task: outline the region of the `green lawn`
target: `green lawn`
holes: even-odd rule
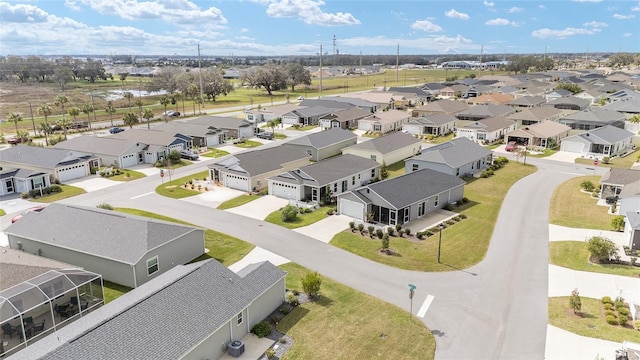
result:
[[[274,138],[280,140],[285,139],[288,137],[284,134],[280,133],[275,133],[274,136]]]
[[[542,153],[538,154],[534,154],[528,153],[527,157],[542,158],[547,157],[552,155],[556,153],[557,151],[558,150],[545,149]]]
[[[609,163],[605,164],[602,160],[601,156],[598,166],[604,167],[619,168],[630,169],[633,164],[639,159],[640,154],[640,150],[636,150],[636,151],[624,157],[617,157],[610,159]],[[576,158],[575,163],[580,164],[593,165],[594,161],[593,159]]]
[[[220,204],[217,208],[218,209],[223,210],[232,208],[243,205],[259,198],[260,197],[259,195],[249,194],[244,194],[232,199],[226,201]]]
[[[130,181],[146,177],[146,175],[140,172],[139,172],[132,170],[125,169],[120,171],[123,172],[119,175],[113,176],[109,178],[110,180],[119,181]]]
[[[186,160],[182,159],[177,163],[172,163],[171,165],[171,169],[175,169],[179,168],[193,164],[193,162]],[[166,169],[170,168],[169,167],[168,164],[167,166],[161,166],[157,168]]]
[[[0,216],[2,216],[6,215],[6,212],[2,209],[0,209]]]
[[[405,164],[404,160],[403,160],[387,166],[388,176],[388,178],[392,178],[405,174]]]
[[[86,193],[85,189],[68,185],[61,184],[59,185],[62,189],[62,191],[57,193],[52,193],[48,195],[44,195],[43,197],[39,197],[34,199],[29,200],[33,202],[46,203],[51,203],[63,199]]]
[[[133,289],[131,288],[108,281],[104,280],[103,279],[104,295],[104,300],[106,304],[116,299],[131,290]]]
[[[550,251],[549,255],[551,264],[557,265],[575,270],[601,273],[624,276],[636,277],[640,277],[640,267],[614,264],[596,264],[589,261],[590,254],[585,241],[555,241],[550,243]]]
[[[278,330],[293,338],[293,345],[284,356],[282,360],[307,359],[433,359],[435,355],[435,338],[419,319],[408,314],[409,299],[406,309],[402,309],[323,277],[318,301],[299,305],[278,324]],[[301,291],[300,278],[310,271],[294,263],[288,263],[280,267],[287,272],[287,287]]]
[[[237,238],[209,229],[205,230],[205,248],[210,251],[193,260],[193,262],[208,259],[213,257],[223,265],[228,266],[240,260],[254,248],[255,246]],[[137,209],[127,208],[117,208],[114,210],[126,213],[156,219],[191,226],[196,226],[189,223],[169,217],[158,214]]]
[[[271,223],[285,227],[291,229],[297,228],[309,225],[323,219],[327,217],[327,210],[335,206],[325,206],[317,209],[310,213],[299,214],[295,220],[291,222],[283,222],[281,218],[280,210],[270,213],[264,220]]]
[[[331,244],[368,259],[404,269],[420,271],[447,271],[469,267],[481,261],[485,256],[503,199],[510,187],[518,180],[536,171],[535,167],[528,165],[517,164],[510,162],[503,168],[495,172],[494,177],[475,179],[465,186],[465,196],[470,200],[456,210],[469,218],[443,230],[442,235],[441,258],[442,264],[437,263],[438,236],[434,235],[424,240],[391,239],[390,247],[398,251],[400,256],[380,255],[377,250],[381,247],[381,240],[363,239],[350,233],[349,230],[338,234],[332,239]]]
[[[581,297],[581,310],[583,316],[574,315],[569,305],[569,296],[565,297],[555,297],[549,298],[549,323],[554,326],[582,336],[597,338],[610,341],[619,342],[625,341],[640,342],[640,332],[629,327],[625,328],[621,326],[607,324],[602,316],[601,309],[601,303],[599,299]]]
[[[556,225],[579,228],[584,228],[604,230],[612,230],[611,221],[613,216],[608,214],[608,207],[596,205],[598,199],[592,198],[590,194],[581,192],[580,184],[585,180],[589,180],[595,185],[599,184],[600,176],[582,176],[568,180],[556,188],[554,192],[550,203],[549,218],[549,222]]]
[[[263,145],[261,142],[250,140],[243,140],[239,142],[234,144],[234,146],[242,148],[252,148],[257,147]]]
[[[215,158],[221,157],[230,154],[226,151],[213,148],[209,148],[207,152],[200,154],[201,156]]]
[[[305,125],[307,126],[302,126],[294,127],[292,126],[288,128],[288,130],[292,130],[305,131],[310,130],[314,128],[318,127],[318,125]]]
[[[432,144],[438,144],[446,142],[451,140],[454,138],[454,134],[452,133],[449,134],[444,136],[440,136],[436,137],[431,140],[425,142]]]
[[[172,198],[177,199],[183,198],[200,194],[200,192],[196,190],[187,189],[181,186],[182,185],[190,180],[195,179],[201,179],[206,178],[209,174],[208,170],[206,170],[201,172],[191,175],[176,179],[173,179],[169,182],[167,175],[165,175],[165,182],[157,186],[155,190],[158,194],[168,197]]]

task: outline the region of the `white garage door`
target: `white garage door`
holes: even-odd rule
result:
[[[583,152],[584,144],[583,144],[579,142],[565,141],[562,143],[561,150],[564,151],[576,153],[581,153]]]
[[[58,177],[60,182],[64,182],[70,180],[83,177],[87,175],[87,164],[82,164],[80,165],[75,165],[63,168],[58,169]]]
[[[363,216],[364,216],[363,204],[352,201],[345,199],[340,199],[339,208],[340,210],[340,214],[348,216],[356,219],[364,222]]]
[[[225,186],[230,188],[239,190],[249,192],[249,182],[247,178],[239,176],[226,174],[225,179]]]
[[[269,190],[269,194],[278,197],[286,199],[291,199],[298,200],[297,195],[298,191],[293,185],[283,184],[282,183],[272,182]]]
[[[137,158],[136,154],[130,154],[122,157],[122,168],[127,168],[133,166],[135,166],[137,163]]]

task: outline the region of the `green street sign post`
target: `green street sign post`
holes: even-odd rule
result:
[[[416,287],[416,286],[412,284],[408,284],[409,288],[410,307],[410,316],[412,316],[412,307],[414,294]]]

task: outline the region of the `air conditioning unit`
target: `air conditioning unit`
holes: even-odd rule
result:
[[[236,340],[231,342],[228,346],[228,352],[230,356],[237,358],[241,356],[244,352],[245,350],[245,346],[243,342],[239,340]]]

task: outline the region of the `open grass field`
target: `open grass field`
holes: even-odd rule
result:
[[[586,271],[623,276],[636,277],[640,277],[640,267],[615,264],[596,264],[589,261],[590,254],[587,245],[586,241],[559,241],[550,243],[549,263],[560,266],[579,271]]]
[[[520,179],[536,171],[536,167],[510,162],[503,168],[495,172],[494,177],[475,179],[465,186],[465,196],[469,199],[468,203],[461,206],[456,211],[467,216],[467,218],[443,230],[442,235],[441,259],[442,263],[437,263],[438,235],[434,235],[423,240],[400,238],[391,238],[389,247],[397,251],[400,256],[381,255],[378,250],[381,246],[381,241],[361,237],[357,234],[352,234],[349,230],[339,233],[331,240],[331,244],[365,258],[399,268],[420,271],[448,271],[467,268],[481,261],[485,256],[503,199],[511,186]]]
[[[293,345],[284,356],[282,360],[310,359],[433,359],[435,354],[435,340],[429,329],[415,317],[410,316],[407,311],[342,285],[322,276],[322,282],[319,299],[315,302],[304,303],[297,307],[278,324],[278,330],[285,333],[293,338]],[[302,291],[300,280],[309,270],[293,263],[289,263],[279,267],[287,272],[287,288]]]
[[[84,189],[76,187],[69,185],[60,184],[59,186],[62,188],[62,192],[54,193],[33,199],[29,200],[33,202],[44,203],[50,203],[78,195],[86,193]]]
[[[630,327],[624,327],[617,325],[611,325],[606,322],[601,312],[601,304],[600,299],[596,299],[581,297],[582,308],[581,308],[582,316],[574,315],[569,305],[569,296],[565,297],[555,297],[549,298],[549,323],[552,325],[579,335],[617,342],[627,341],[640,342],[640,332]]]
[[[608,207],[602,206],[597,206],[597,199],[593,198],[587,193],[581,192],[580,184],[584,181],[589,180],[595,185],[599,184],[600,176],[581,176],[569,180],[557,187],[553,194],[550,205],[549,220],[552,224],[570,227],[606,230],[612,230],[611,222],[613,215],[608,215]]]

